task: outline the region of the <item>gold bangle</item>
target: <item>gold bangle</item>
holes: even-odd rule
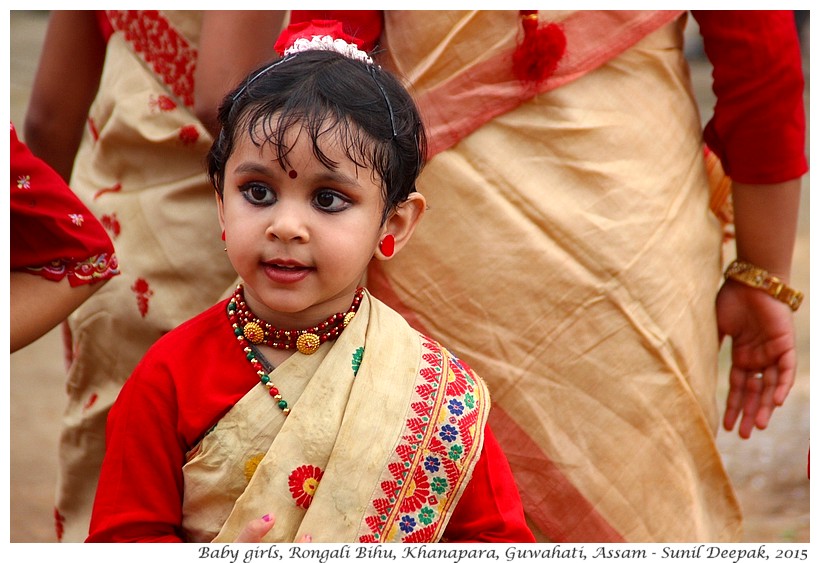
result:
[[[793,311],[797,311],[803,301],[803,293],[785,284],[782,280],[766,271],[746,262],[734,260],[727,268],[724,274],[724,279],[732,279],[751,287],[763,290],[771,296],[788,305]]]

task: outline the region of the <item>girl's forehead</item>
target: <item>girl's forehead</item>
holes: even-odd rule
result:
[[[326,127],[318,132],[312,131],[305,123],[297,122],[286,128],[276,128],[276,121],[257,122],[251,130],[246,126],[241,130],[245,132],[236,139],[233,152],[228,160],[237,163],[248,160],[255,161],[266,167],[273,164],[284,170],[302,173],[306,168],[317,169],[322,168],[332,173],[343,173],[350,177],[360,178],[363,173],[375,179],[378,175],[372,168],[371,157],[363,155],[361,147],[357,147],[354,140],[340,128]],[[228,168],[234,167],[228,163]]]
[[[283,161],[285,165],[307,147],[313,158],[317,158],[326,166],[349,161],[355,166],[369,168],[375,155],[376,147],[375,141],[355,124],[343,119],[339,119],[329,116],[305,118],[290,118],[282,119],[279,111],[268,117],[255,119],[252,123],[248,121],[238,130],[247,133],[236,139],[236,148],[254,146],[264,155],[275,154],[275,160]]]

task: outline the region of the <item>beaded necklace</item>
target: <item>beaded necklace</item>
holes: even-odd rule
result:
[[[265,344],[277,349],[295,349],[305,355],[313,354],[323,342],[335,340],[354,317],[360,305],[364,290],[360,286],[356,291],[352,304],[346,313],[336,313],[314,327],[301,330],[287,330],[279,329],[254,315],[248,307],[244,299],[244,287],[238,285],[227,305],[227,313],[235,335],[240,343],[246,340],[247,344],[242,350],[260,378],[260,382],[268,388],[269,392],[285,415],[289,414],[290,410],[287,402],[271,381],[269,374],[274,369],[259,351],[256,344]]]

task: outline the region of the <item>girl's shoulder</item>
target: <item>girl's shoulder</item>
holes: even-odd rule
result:
[[[219,342],[229,341],[234,338],[226,310],[228,300],[224,299],[164,334],[154,343],[145,357],[161,358],[167,356],[172,356],[176,358],[187,356],[192,359],[200,358],[203,351],[213,347],[220,347]]]

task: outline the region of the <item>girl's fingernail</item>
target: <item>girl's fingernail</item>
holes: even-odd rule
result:
[[[265,514],[262,518],[265,522],[269,522],[271,519],[271,515],[269,514]]]

